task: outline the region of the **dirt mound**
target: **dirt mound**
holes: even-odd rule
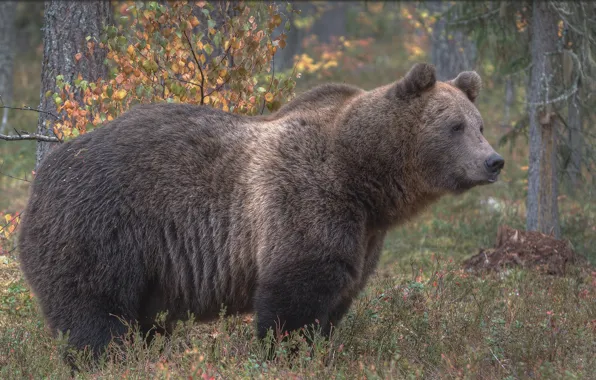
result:
[[[499,226],[495,248],[481,249],[479,253],[471,257],[463,263],[464,269],[477,272],[488,271],[501,271],[508,268],[519,266],[526,268],[536,269],[544,273],[556,275],[564,275],[569,264],[588,264],[585,258],[574,253],[569,242],[556,239],[554,237],[537,232],[516,230],[507,226]]]

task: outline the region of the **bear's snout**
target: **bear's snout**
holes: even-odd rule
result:
[[[497,153],[493,153],[485,162],[485,165],[487,169],[490,173],[494,173],[498,174],[500,171],[504,166],[504,160],[502,156]]]

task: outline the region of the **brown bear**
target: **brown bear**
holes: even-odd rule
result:
[[[482,83],[476,72],[463,72],[449,82],[437,82],[433,65],[416,64],[402,80],[370,91],[343,84],[323,85],[303,94],[271,115],[249,117],[227,113],[209,107],[178,104],[139,105],[101,128],[59,146],[43,162],[32,185],[30,199],[20,227],[19,245],[21,266],[52,332],[70,332],[69,343],[78,349],[87,346],[99,354],[112,337],[125,333],[124,321],[138,322],[141,329],[150,330],[158,313],[167,311],[169,324],[192,313],[201,321],[216,317],[223,304],[228,313],[257,312],[257,335],[264,338],[269,328],[291,331],[318,321],[325,335],[338,323],[375,268],[387,230],[407,220],[440,196],[496,181],[504,162],[483,136],[483,120],[474,103]]]

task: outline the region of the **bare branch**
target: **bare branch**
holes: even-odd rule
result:
[[[52,136],[47,136],[34,133],[19,134],[17,135],[10,135],[0,134],[0,140],[11,141],[34,140],[46,142],[63,142],[56,137]]]
[[[12,176],[1,171],[0,170],[0,175],[1,175],[17,180],[29,183],[32,182],[26,179]]]
[[[271,62],[272,72],[271,80],[267,91],[268,93],[271,89],[273,81],[274,81],[275,71],[274,61],[275,55],[273,55],[272,58]],[[263,101],[263,103],[261,111],[261,115],[263,114],[266,103],[266,100],[264,96]]]
[[[0,109],[9,109],[16,110],[31,111],[39,113],[46,114],[51,116],[58,121],[59,117],[51,112],[41,110],[27,106],[21,107],[12,107],[8,106],[0,105]]]
[[[484,14],[472,18],[461,20],[455,20],[447,23],[447,25],[451,26],[456,25],[467,25],[474,22],[484,19],[488,19],[489,18],[495,14],[499,13],[500,9],[501,8],[497,8],[490,11]]]

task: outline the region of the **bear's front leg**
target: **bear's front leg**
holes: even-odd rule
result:
[[[257,314],[257,330],[259,338],[264,338],[270,328],[275,332],[285,333],[313,324],[320,327],[322,335],[329,336],[331,323],[336,324],[351,302],[346,302],[345,295],[352,293],[352,289],[356,286],[358,278],[358,268],[351,263],[342,259],[333,259],[325,256],[314,259],[303,259],[271,266],[261,275],[255,297],[255,310]],[[341,308],[339,315],[335,312]]]

